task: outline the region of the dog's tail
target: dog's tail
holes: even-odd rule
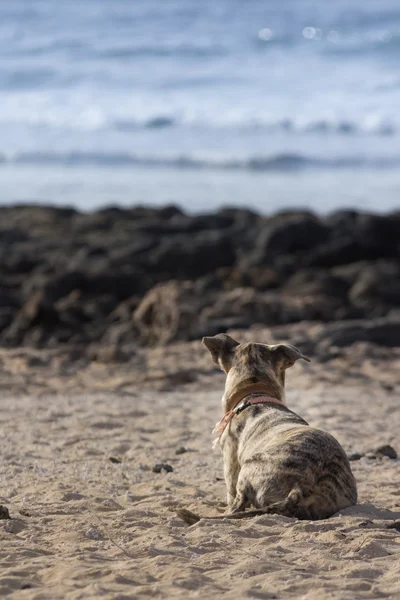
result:
[[[322,518],[326,518],[327,515],[320,514],[310,506],[308,507],[302,506],[302,496],[301,491],[297,489],[293,489],[285,500],[273,503],[268,506],[261,508],[241,511],[220,515],[213,516],[196,514],[186,509],[180,509],[175,513],[189,525],[193,525],[203,518],[214,520],[229,519],[243,519],[268,514],[277,514],[289,517],[293,517],[302,520],[317,520]]]
[[[268,508],[250,510],[227,514],[213,515],[199,515],[192,512],[186,509],[180,509],[176,511],[177,516],[183,519],[188,525],[192,525],[203,519],[219,520],[228,518],[229,519],[240,519],[249,518],[260,515],[275,512]]]

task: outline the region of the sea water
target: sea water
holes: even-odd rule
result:
[[[179,204],[189,211],[210,210],[222,205],[241,205],[268,212],[284,207],[309,207],[322,213],[349,206],[385,212],[400,205],[400,3],[396,0],[204,0],[0,0],[0,202],[44,202],[76,206],[84,210],[111,204]]]

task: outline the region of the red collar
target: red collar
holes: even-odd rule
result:
[[[271,396],[267,394],[250,394],[250,396],[247,396],[242,403],[241,403],[233,409],[234,414],[239,414],[249,406],[256,404],[272,403],[283,404],[282,402],[275,397]]]
[[[222,436],[226,428],[235,415],[238,415],[251,405],[273,403],[283,405],[283,402],[276,398],[267,394],[259,393],[252,393],[254,394],[249,394],[244,398],[242,402],[233,409],[227,412],[216,425],[212,433],[219,433],[218,437],[214,440],[213,447],[215,446]]]

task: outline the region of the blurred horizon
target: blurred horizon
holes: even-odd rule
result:
[[[308,208],[323,213],[344,207],[386,212],[398,207],[400,184],[400,77],[397,64],[400,47],[400,5],[393,0],[356,0],[352,3],[303,0],[251,0],[245,3],[234,0],[173,0],[165,3],[160,0],[87,0],[81,3],[64,0],[4,0],[0,5],[0,82],[3,108],[0,118],[0,204],[35,202],[70,205],[86,211],[104,205],[161,204],[173,203],[192,213],[238,204],[266,213],[288,207]]]

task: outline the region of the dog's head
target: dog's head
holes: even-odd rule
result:
[[[247,343],[241,344],[227,334],[219,334],[212,337],[204,337],[202,341],[211,353],[212,359],[227,375],[223,404],[226,410],[231,409],[230,400],[247,387],[253,386],[257,384],[263,384],[269,387],[278,399],[284,401],[285,370],[290,367],[299,359],[311,361],[292,345],[284,344],[271,345],[258,343]]]

